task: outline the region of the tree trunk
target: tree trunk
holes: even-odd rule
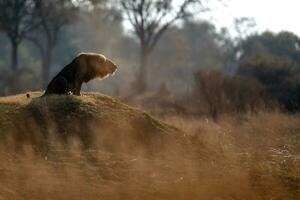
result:
[[[16,72],[18,69],[18,43],[14,41],[12,41],[12,45],[11,60],[11,68],[13,72],[13,73],[17,73]]]
[[[9,81],[9,89],[12,94],[14,94],[18,92],[18,85],[17,81],[18,77],[17,73],[18,67],[18,45],[20,45],[16,42],[17,41],[11,40],[11,65],[12,75],[10,80]]]
[[[133,88],[135,93],[137,94],[141,94],[145,92],[147,88],[147,80],[148,70],[147,72],[148,62],[149,53],[146,49],[145,51],[146,48],[142,47],[141,49],[140,56],[140,60],[139,71],[137,72],[136,79],[133,83]]]
[[[52,52],[53,48],[51,44],[47,44],[46,50],[45,53],[43,60],[42,67],[42,78],[43,83],[42,83],[44,87],[46,87],[48,83],[50,74],[51,63],[52,57]]]

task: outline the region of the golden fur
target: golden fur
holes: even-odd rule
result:
[[[98,78],[103,79],[110,75],[114,73],[117,69],[116,65],[108,59],[103,55],[102,54],[90,53],[81,53],[75,58],[79,64],[79,70],[76,78],[84,80],[84,82],[87,82],[93,79]]]

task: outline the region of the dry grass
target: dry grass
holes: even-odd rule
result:
[[[201,167],[208,165],[205,173],[213,184],[208,186],[217,191],[219,190],[231,193],[233,199],[300,199],[300,122],[300,117],[295,115],[288,115],[274,112],[272,113],[261,113],[257,115],[233,116],[224,116],[216,123],[207,119],[189,119],[177,117],[170,117],[165,120],[179,128],[184,129],[194,137],[196,141],[200,141],[204,147],[200,157],[204,158],[205,160]],[[228,195],[220,196],[220,199],[230,199]],[[211,174],[219,174],[216,178]]]
[[[292,199],[300,199],[300,117],[287,115],[280,113],[262,113],[255,116],[247,115],[241,117],[227,116],[221,117],[217,123],[207,119],[172,116],[162,119],[179,129],[174,128],[140,111],[127,106],[109,97],[98,94],[86,94],[82,97],[52,97],[46,100],[41,99],[27,100],[20,96],[0,99],[1,119],[0,132],[6,137],[1,137],[0,154],[0,199],[153,199]],[[88,133],[92,138],[91,146],[85,147],[83,139]],[[48,147],[46,151],[35,146],[46,142]],[[62,131],[68,131],[67,140],[61,140]],[[45,140],[42,129],[47,126],[48,135]],[[45,116],[45,122],[35,121],[41,116]],[[28,136],[26,141],[23,137],[15,137],[23,133]],[[85,133],[83,138],[72,132]],[[23,140],[21,150],[15,147]],[[19,128],[21,124],[28,129]],[[148,141],[157,138],[148,145]],[[185,130],[181,133],[178,129]],[[9,121],[19,119],[14,122]],[[64,125],[64,129],[59,126]]]

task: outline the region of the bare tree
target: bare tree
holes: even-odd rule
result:
[[[257,25],[255,20],[254,18],[242,17],[240,18],[235,18],[234,21],[234,28],[237,34],[236,38],[237,42],[239,42],[244,39],[248,36],[256,32]]]
[[[0,0],[0,29],[6,34],[10,41],[12,49],[11,50],[11,68],[15,74],[18,69],[18,49],[19,45],[23,40],[27,34],[33,31],[39,24],[35,17],[34,4],[32,0]]]
[[[42,76],[43,84],[46,85],[49,79],[53,50],[57,43],[60,32],[64,26],[71,22],[74,18],[75,14],[75,7],[71,0],[53,0],[49,1],[39,0],[33,0],[34,2],[38,20],[40,21],[40,25],[35,34],[31,35],[27,35],[26,38],[30,41],[37,47],[39,51],[41,56],[42,66]]]
[[[148,61],[150,53],[152,52],[158,41],[166,30],[176,22],[179,20],[188,16],[187,10],[190,5],[200,1],[198,0],[184,0],[180,5],[174,6],[174,2],[178,2],[179,1],[167,0],[120,0],[122,11],[123,9],[125,18],[129,21],[133,28],[134,33],[137,37],[139,41],[140,47],[140,53],[139,70],[137,74],[136,80],[133,85],[137,93],[141,93],[145,91],[147,87],[147,75]]]

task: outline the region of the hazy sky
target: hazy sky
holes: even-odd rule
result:
[[[257,23],[257,27],[259,31],[269,30],[277,32],[283,30],[288,30],[300,35],[300,0],[226,0],[227,7],[216,8],[213,12],[208,14],[214,18],[206,17],[211,20],[216,24],[220,26],[224,26],[228,27],[232,26],[232,24],[234,17],[253,17]]]

